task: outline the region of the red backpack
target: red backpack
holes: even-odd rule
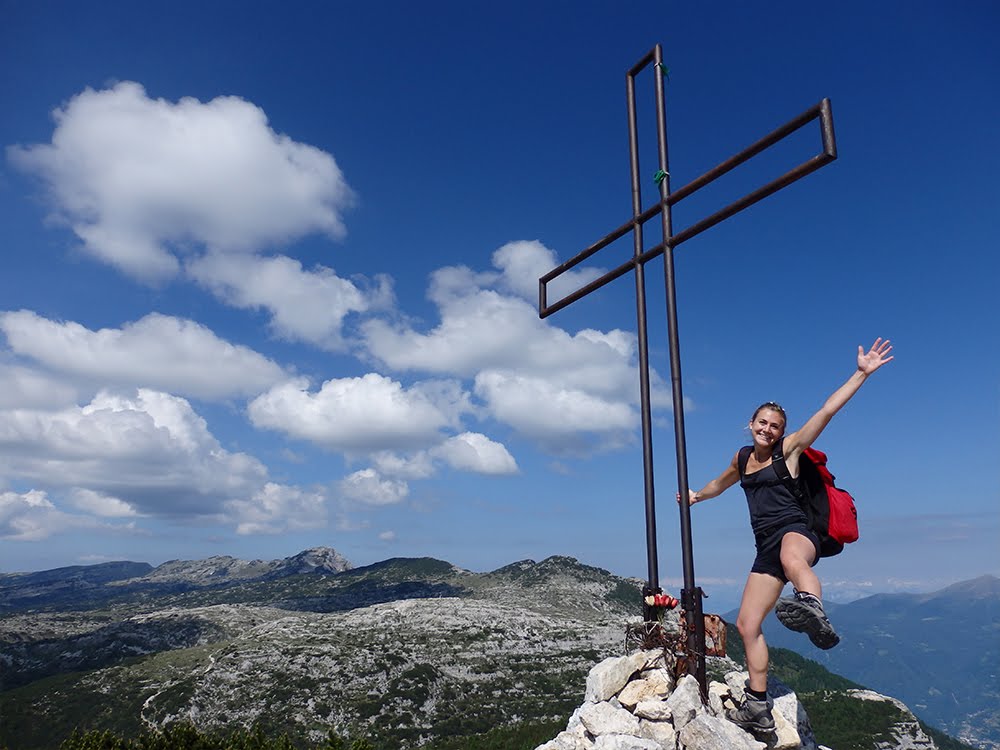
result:
[[[837,555],[843,550],[844,545],[856,541],[859,537],[856,508],[853,497],[845,490],[835,486],[835,478],[827,467],[827,457],[823,452],[812,448],[805,449],[799,460],[799,479],[793,479],[787,469],[780,440],[775,444],[772,454],[772,463],[778,476],[799,501],[807,515],[809,528],[817,534],[821,543],[821,557]],[[740,471],[742,476],[752,447],[744,447],[740,453]]]

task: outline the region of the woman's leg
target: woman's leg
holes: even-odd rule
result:
[[[762,630],[762,622],[777,602],[785,583],[772,575],[751,572],[744,589],[737,621],[737,627],[743,641],[750,680],[750,688],[762,692],[766,690],[768,666],[768,651]]]
[[[816,554],[816,549],[812,541],[801,533],[791,532],[785,534],[781,540],[780,561],[786,577],[790,580],[797,591],[810,593],[822,600],[822,589],[821,584],[812,567]]]

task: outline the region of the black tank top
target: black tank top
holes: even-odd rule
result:
[[[776,530],[782,526],[798,522],[806,523],[807,519],[806,514],[793,494],[777,475],[771,463],[766,467],[751,474],[743,474],[740,484],[746,494],[752,528],[756,536]]]

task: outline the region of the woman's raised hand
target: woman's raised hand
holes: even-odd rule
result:
[[[862,346],[858,346],[858,359],[857,357],[858,368],[868,376],[885,364],[894,358],[889,353],[893,350],[889,339],[883,341],[880,336],[875,341],[869,351],[866,354]]]

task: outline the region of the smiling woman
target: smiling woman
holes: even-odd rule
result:
[[[814,645],[825,650],[837,646],[839,638],[826,617],[821,600],[821,583],[811,568],[820,558],[820,539],[809,526],[806,511],[797,496],[775,470],[774,461],[783,460],[793,480],[799,477],[799,460],[837,413],[856,393],[869,376],[892,359],[890,341],[878,338],[867,352],[858,346],[857,368],[851,376],[799,430],[786,435],[787,419],[784,409],[775,402],[765,402],[754,411],[749,427],[753,443],[751,447],[736,454],[725,471],[699,491],[690,490],[690,504],[717,496],[739,481],[746,494],[757,551],[743,594],[737,624],[744,646],[750,679],[743,706],[727,711],[727,718],[743,728],[761,732],[773,731],[775,725],[771,713],[774,704],[767,695],[768,651],[762,628],[764,619],[778,603],[778,619],[790,629],[807,632]],[[779,596],[788,580],[795,586],[795,597],[779,600]]]

